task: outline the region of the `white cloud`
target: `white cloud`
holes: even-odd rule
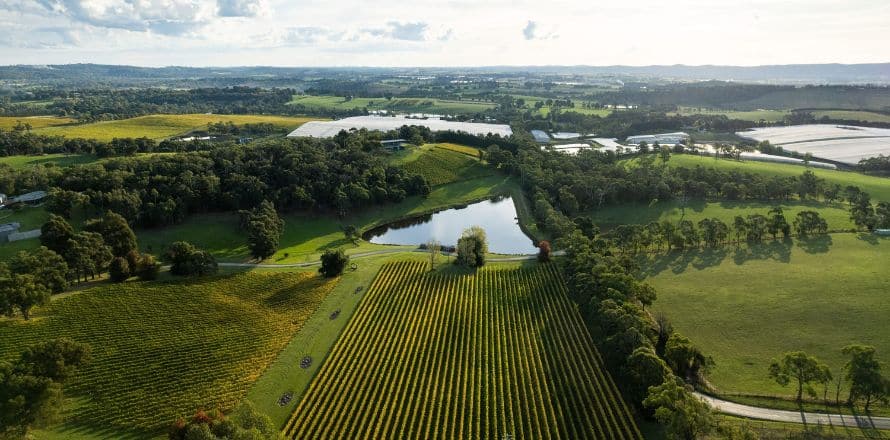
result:
[[[167,35],[180,35],[195,31],[195,29],[206,24],[214,13],[213,4],[202,0],[133,0],[111,1],[69,0],[38,0],[50,13],[67,17],[74,21],[94,26],[121,29],[132,31],[149,31]]]
[[[219,17],[253,17],[264,16],[267,12],[268,5],[265,0],[217,0]]]
[[[535,38],[535,34],[537,26],[536,22],[529,20],[526,25],[522,32],[526,40],[531,40]]]

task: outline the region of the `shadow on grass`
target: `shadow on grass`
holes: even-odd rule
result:
[[[63,434],[65,438],[70,437],[75,438],[81,436],[102,439],[141,440],[155,439],[161,437],[164,433],[160,431],[153,432],[133,430],[113,427],[100,427],[93,425],[79,424],[72,421],[56,427],[51,428],[53,432]]]
[[[802,238],[797,239],[797,246],[806,252],[812,254],[821,253],[825,253],[829,251],[832,244],[832,237],[827,234],[818,236]]]
[[[673,274],[681,274],[691,267],[698,270],[702,270],[721,265],[730,255],[734,264],[742,265],[750,261],[764,261],[769,260],[784,263],[790,263],[792,248],[794,241],[790,239],[784,239],[753,245],[726,245],[722,247],[701,249],[676,250],[645,256],[641,262],[641,274],[643,278],[657,275],[669,269]],[[832,244],[831,236],[825,235],[798,242],[798,246],[810,253],[822,253],[827,252]]]

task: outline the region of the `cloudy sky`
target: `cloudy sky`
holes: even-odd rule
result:
[[[175,65],[214,66],[257,65],[300,66],[390,66],[722,64],[729,65],[890,62],[890,1],[884,0],[569,0],[399,0],[0,0],[0,64],[100,63],[154,66]]]

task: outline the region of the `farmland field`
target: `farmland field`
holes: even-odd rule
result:
[[[307,109],[322,110],[350,110],[355,109],[384,110],[414,113],[449,114],[468,114],[479,113],[495,107],[495,103],[464,100],[459,101],[453,100],[444,100],[432,98],[394,98],[390,100],[383,98],[365,98],[359,97],[348,100],[344,97],[335,96],[295,95],[290,105],[304,105]]]
[[[890,308],[887,298],[890,286],[886,263],[890,258],[890,239],[866,234],[843,233],[790,243],[774,242],[756,246],[658,255],[641,263],[646,280],[658,290],[658,297],[653,309],[665,313],[679,332],[688,337],[707,354],[714,357],[716,364],[709,374],[709,381],[722,393],[735,393],[794,396],[793,387],[781,387],[768,377],[768,367],[772,359],[788,351],[802,350],[827,363],[835,375],[839,375],[846,360],[840,351],[846,344],[859,343],[876,346],[879,359],[890,359],[890,326],[885,325]]]
[[[724,115],[731,119],[737,119],[757,122],[761,120],[771,122],[775,122],[783,120],[785,116],[789,114],[789,111],[779,110],[762,110],[742,111],[720,110],[692,107],[680,107],[676,114],[683,115],[693,115],[697,114],[710,115]]]
[[[403,163],[404,168],[410,172],[416,173],[424,177],[431,186],[435,186],[462,180],[466,180],[489,175],[493,172],[491,168],[486,167],[480,163],[479,159],[468,155],[461,151],[456,151],[452,148],[445,148],[437,146],[431,146],[414,159]]]
[[[0,129],[7,130],[12,129],[19,121],[25,124],[31,124],[32,129],[69,124],[75,122],[74,119],[64,117],[44,116],[0,116]]]
[[[334,438],[642,438],[611,377],[605,371],[582,322],[566,296],[565,288],[553,265],[486,267],[472,274],[445,267],[431,273],[424,262],[400,262],[384,266],[286,426],[288,438]]]
[[[72,378],[67,394],[75,398],[66,424],[58,428],[103,432],[109,437],[107,430],[139,431],[156,434],[178,417],[190,415],[198,408],[230,408],[244,398],[249,387],[272,361],[323,300],[336,281],[321,280],[314,273],[246,273],[192,280],[175,280],[100,286],[54,302],[38,311],[32,321],[0,320],[0,359],[7,360],[16,355],[27,345],[50,338],[63,336],[92,345],[93,361]]]
[[[47,127],[34,130],[33,132],[48,135],[57,135],[74,138],[91,138],[108,141],[114,138],[136,137],[147,137],[152,139],[159,140],[198,129],[205,129],[209,123],[224,122],[230,121],[236,124],[257,123],[270,123],[284,130],[290,130],[298,127],[304,123],[319,118],[294,117],[263,115],[192,114],[183,115],[152,115],[120,120],[99,122],[80,125]]]
[[[64,166],[77,165],[89,163],[96,161],[97,157],[87,154],[70,154],[58,153],[56,154],[32,155],[20,155],[0,157],[0,164],[8,165],[13,168],[23,168],[34,165],[47,164],[54,164],[58,166]]]

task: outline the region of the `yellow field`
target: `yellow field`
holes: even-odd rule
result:
[[[304,123],[319,118],[294,117],[267,115],[229,115],[207,114],[186,114],[184,115],[151,115],[122,120],[108,121],[72,126],[45,127],[33,131],[41,134],[52,135],[58,135],[74,138],[91,138],[99,140],[108,141],[114,138],[143,137],[159,140],[201,128],[206,128],[208,123],[227,122],[231,121],[235,124],[260,123],[271,123],[284,129],[295,129]]]
[[[74,122],[73,119],[65,117],[43,116],[32,116],[28,117],[16,116],[0,116],[0,129],[6,130],[11,129],[20,121],[23,123],[30,124],[33,129],[68,124]]]

